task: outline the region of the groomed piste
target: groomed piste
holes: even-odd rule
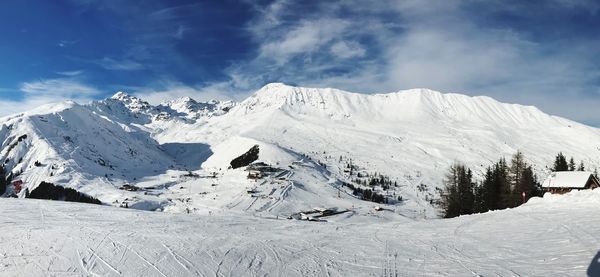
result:
[[[94,205],[38,200],[3,199],[0,204],[4,216],[0,220],[0,276],[264,276],[454,276],[584,276],[588,270],[598,270],[597,259],[600,221],[594,214],[600,213],[600,189],[536,199],[518,208],[443,220],[412,221],[408,219],[384,223],[373,222],[366,216],[362,220],[320,223],[224,214],[209,216],[159,213]]]

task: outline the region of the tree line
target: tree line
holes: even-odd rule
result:
[[[553,166],[552,170],[555,172],[558,171],[585,171],[586,169],[585,165],[584,164],[582,160],[577,166],[573,158],[572,156],[568,162],[567,163],[566,157],[560,152],[556,157]],[[597,175],[596,171],[594,175]]]
[[[495,163],[486,169],[482,181],[478,183],[473,180],[473,173],[469,168],[462,164],[453,164],[450,168],[444,180],[444,187],[440,193],[441,197],[438,204],[442,209],[442,216],[446,218],[455,217],[460,215],[485,212],[495,210],[515,207],[520,205],[532,197],[542,195],[542,190],[536,175],[534,174],[532,166],[527,163],[522,152],[519,151],[512,156],[510,162],[507,162],[505,158],[501,158]]]
[[[343,185],[351,189],[354,196],[360,197],[361,200],[364,200],[379,203],[388,203],[388,199],[382,194],[380,194],[375,191],[371,189],[363,189],[359,187],[353,185],[353,184],[345,182],[342,182],[342,186]],[[401,197],[397,198],[400,202]]]

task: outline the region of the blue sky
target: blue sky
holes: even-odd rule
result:
[[[5,0],[0,3],[0,114],[16,112],[49,102],[71,99],[81,102],[107,97],[120,90],[136,94],[152,102],[183,96],[191,96],[200,100],[215,98],[240,100],[268,82],[283,82],[301,86],[334,87],[363,93],[388,92],[417,87],[425,87],[441,91],[490,96],[502,101],[537,106],[546,112],[594,125],[600,126],[600,115],[594,112],[600,103],[600,2],[592,0],[504,1],[454,0],[308,1],[274,0],[270,1],[92,0]]]

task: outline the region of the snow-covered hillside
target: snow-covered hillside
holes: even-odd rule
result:
[[[157,213],[73,203],[14,199],[0,199],[0,208],[3,212],[0,222],[0,275],[5,276],[586,276],[596,276],[600,271],[598,246],[600,221],[594,214],[600,211],[600,189],[541,199],[514,209],[461,217],[447,220],[373,222],[367,217],[354,217],[349,221],[340,218],[328,223],[318,223],[226,214],[212,216]]]
[[[155,106],[123,92],[110,98],[84,105],[69,102],[41,107],[33,111],[0,119],[1,153],[5,168],[33,190],[42,180],[74,188],[112,205],[173,212],[216,213],[227,210],[265,215],[285,216],[314,207],[332,207],[355,210],[359,214],[366,214],[374,204],[357,199],[342,182],[351,183],[366,176],[385,175],[393,185],[388,191],[375,190],[387,196],[398,216],[435,217],[435,210],[430,203],[450,164],[459,160],[475,170],[476,175],[500,157],[508,157],[520,149],[539,175],[544,174],[558,151],[583,161],[590,170],[600,164],[600,130],[571,121],[545,114],[534,107],[500,103],[488,97],[472,97],[456,94],[445,94],[425,89],[416,89],[384,94],[365,95],[332,89],[300,88],[277,83],[267,85],[240,103],[214,101],[201,103],[189,98],[178,99]],[[254,144],[260,147],[259,160],[275,167],[277,173],[259,180],[248,179],[245,169],[228,170],[229,161],[250,149]],[[136,189],[120,190],[126,183]]]
[[[477,175],[502,156],[509,157],[520,149],[541,177],[546,175],[554,157],[559,151],[583,161],[590,169],[600,164],[600,133],[598,129],[546,114],[534,107],[500,103],[488,97],[472,97],[456,94],[446,94],[424,89],[417,89],[385,94],[366,95],[335,90],[293,87],[282,84],[269,84],[225,114],[208,122],[167,129],[154,137],[163,143],[175,139],[182,141],[200,141],[220,149],[204,164],[205,168],[224,168],[231,159],[255,143],[307,155],[325,164],[334,178],[349,181],[354,178],[344,172],[349,162],[358,167],[357,171],[365,174],[377,172],[389,176],[398,183],[397,193],[406,200],[403,206],[417,213],[423,210],[431,216],[429,200],[436,197],[434,187],[439,186],[448,167],[454,162],[462,162],[474,169]],[[272,163],[281,159],[276,155],[263,157]]]

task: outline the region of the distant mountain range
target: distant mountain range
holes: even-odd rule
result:
[[[539,175],[545,175],[555,156],[559,151],[585,163],[591,170],[600,164],[600,130],[562,118],[545,114],[535,107],[501,103],[489,97],[473,97],[457,94],[446,94],[426,89],[413,89],[392,93],[367,95],[332,89],[294,87],[276,83],[267,85],[242,102],[198,102],[190,98],[177,99],[155,106],[121,91],[110,98],[83,105],[72,102],[56,103],[0,119],[1,156],[5,170],[31,190],[44,181],[72,188],[114,205],[133,198],[153,202],[138,208],[164,209],[175,204],[163,195],[184,181],[173,177],[176,172],[194,172],[201,175],[216,172],[225,179],[235,175],[244,178],[243,169],[228,170],[229,162],[255,145],[260,145],[259,161],[289,169],[298,161],[314,161],[314,166],[305,173],[306,178],[295,180],[298,186],[304,182],[339,187],[342,182],[351,183],[366,176],[383,175],[397,185],[384,193],[390,197],[402,196],[404,202],[397,202],[396,207],[433,212],[429,200],[436,197],[435,187],[440,187],[447,168],[454,162],[466,163],[478,175],[494,161],[503,156],[508,157],[520,149]],[[134,192],[119,190],[123,185],[147,182],[152,179],[154,191]],[[221,199],[221,206],[224,210],[233,199]],[[334,190],[326,192],[318,191],[314,194],[331,193],[327,197],[337,197]],[[239,187],[243,194],[247,187]]]

